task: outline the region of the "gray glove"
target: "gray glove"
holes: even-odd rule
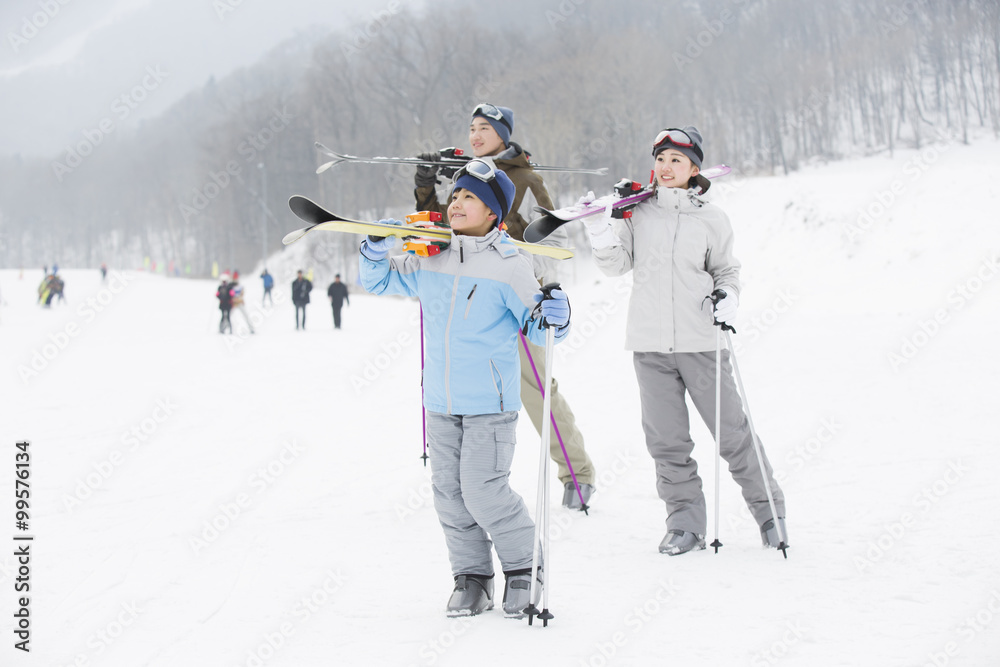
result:
[[[416,188],[433,187],[438,183],[437,178],[438,166],[417,166],[415,177],[415,184]],[[423,160],[434,161],[441,161],[441,156],[437,153],[420,153],[417,157]]]

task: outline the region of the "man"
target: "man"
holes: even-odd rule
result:
[[[349,305],[348,291],[346,285],[340,281],[340,274],[336,274],[334,281],[328,286],[328,296],[332,305],[334,324],[335,329],[341,329],[341,309],[344,302]]]
[[[472,112],[469,134],[469,143],[475,157],[492,164],[507,175],[515,186],[515,194],[509,211],[503,220],[507,232],[516,240],[522,240],[534,203],[549,209],[554,207],[542,179],[533,169],[524,150],[510,139],[514,126],[514,114],[511,109],[490,104],[479,104]],[[561,441],[553,427],[550,434],[550,456],[558,467],[558,476],[564,487],[563,506],[580,511],[587,502],[595,489],[595,468],[584,447],[584,439],[576,425],[574,413],[558,389],[558,382],[553,378],[551,390],[551,410]],[[522,402],[537,431],[541,433],[543,400],[531,361],[542,379],[545,375],[544,349],[528,341],[531,359],[529,359],[523,343],[519,345],[521,376],[521,394]],[[422,166],[417,168],[414,191],[417,209],[444,212],[447,208],[438,202],[435,187],[437,180],[437,166]],[[532,259],[536,278],[544,284],[555,271],[553,260],[535,255]],[[542,242],[549,245],[568,246],[568,234],[563,230],[558,230]],[[441,158],[437,153],[420,155],[423,159],[434,160]],[[573,476],[581,489],[578,494]],[[572,469],[565,463],[567,456]],[[562,451],[562,445],[566,450],[566,457]]]
[[[298,270],[296,279],[292,282],[292,301],[295,306],[296,316],[296,330],[300,329],[300,323],[299,314],[301,309],[301,329],[305,330],[306,314],[306,306],[310,301],[310,293],[312,289],[312,283],[303,276],[302,270]]]

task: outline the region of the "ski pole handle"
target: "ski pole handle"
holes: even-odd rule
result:
[[[714,312],[714,306],[720,301],[729,295],[722,289],[715,289],[708,298],[712,303]],[[721,327],[723,331],[731,331],[734,335],[736,331],[734,327],[723,322],[719,322],[713,315],[713,324]]]
[[[540,288],[542,295],[541,299],[532,310],[531,315],[522,328],[522,334],[527,335],[529,323],[538,318],[538,328],[549,327],[548,323],[544,319],[540,317],[542,301],[549,300],[553,298],[551,294],[553,290],[560,289],[560,283],[556,282],[552,282],[545,285]]]

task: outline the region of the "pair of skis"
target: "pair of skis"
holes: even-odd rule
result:
[[[369,164],[388,164],[418,166],[434,166],[453,172],[465,165],[472,157],[464,154],[463,149],[451,148],[443,149],[439,152],[441,156],[439,160],[428,160],[417,157],[361,157],[338,153],[316,141],[315,146],[322,153],[334,159],[324,163],[317,168],[316,173],[322,173],[342,162],[349,162]],[[542,165],[530,163],[534,171],[542,171],[600,175],[607,175],[608,168],[589,169]]]
[[[634,181],[623,179],[614,186],[614,193],[590,201],[554,210],[537,207],[533,210],[542,215],[529,223],[524,232],[525,241],[537,243],[568,222],[603,213],[610,207],[612,218],[627,218],[631,216],[631,210],[654,194],[657,187],[654,182],[644,187]],[[710,180],[731,173],[731,168],[726,165],[717,165],[700,171],[698,180],[703,194],[710,185]]]
[[[420,256],[436,255],[450,242],[452,235],[451,228],[440,224],[441,214],[426,211],[407,215],[403,225],[395,225],[377,222],[353,220],[339,216],[301,195],[293,195],[289,200],[289,207],[296,216],[309,223],[308,227],[291,232],[284,237],[282,243],[287,245],[299,240],[313,231],[324,230],[385,237],[392,236],[404,238],[404,250]],[[568,259],[574,256],[572,249],[528,243],[512,240],[515,245],[531,253],[559,259]]]

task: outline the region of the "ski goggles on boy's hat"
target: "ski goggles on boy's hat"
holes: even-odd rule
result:
[[[701,135],[692,125],[684,129],[674,128],[665,129],[658,133],[654,141],[652,153],[654,157],[661,151],[670,147],[674,147],[691,159],[694,164],[700,168],[704,155],[701,146]]]
[[[468,190],[477,196],[497,217],[497,224],[501,223],[509,212],[511,203],[514,197],[515,187],[512,182],[503,171],[497,169],[483,160],[472,159],[456,172],[453,191],[460,188]]]

